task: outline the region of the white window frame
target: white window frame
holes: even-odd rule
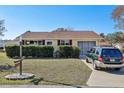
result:
[[[70,45],[70,40],[60,40],[60,45],[66,45]],[[63,43],[63,41],[64,41],[64,42]],[[67,44],[67,43],[68,43],[69,44]]]
[[[53,45],[53,42],[52,40],[45,40],[45,45],[52,46]],[[48,42],[51,42],[52,44],[50,45],[48,45]]]

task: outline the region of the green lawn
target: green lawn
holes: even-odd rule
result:
[[[82,62],[78,59],[25,59],[23,62],[23,72],[27,72],[35,74],[36,77],[43,77],[41,78],[45,79],[38,84],[61,84],[78,85],[86,85],[86,81],[87,81],[91,73],[91,70]],[[4,76],[8,74],[18,72],[18,69],[17,69],[13,71],[0,71],[0,84],[33,84],[29,82],[32,80],[8,80],[4,79]],[[13,61],[17,59],[10,59],[7,57],[6,57],[5,53],[0,53],[0,65],[8,64],[13,65],[14,65]]]

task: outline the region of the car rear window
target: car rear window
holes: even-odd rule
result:
[[[102,56],[105,57],[107,56],[112,57],[122,57],[122,54],[119,49],[103,49],[102,52]]]

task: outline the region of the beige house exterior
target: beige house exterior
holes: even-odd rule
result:
[[[4,42],[5,46],[12,46],[19,45],[19,41],[17,40],[5,40]]]
[[[75,46],[80,48],[81,52],[82,55],[86,53],[91,47],[95,46],[99,46],[100,38],[100,36],[96,33],[92,31],[61,31],[45,32],[33,32],[27,31],[29,32],[26,32],[23,34],[19,36],[14,40],[19,41],[19,37],[21,36],[22,37],[23,45],[30,46],[30,45],[47,46],[53,46],[55,49],[55,51],[58,50],[58,49],[60,45],[71,46]]]

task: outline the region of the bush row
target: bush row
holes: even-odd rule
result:
[[[46,46],[42,47],[38,46],[23,46],[22,49],[22,55],[26,57],[26,58],[30,57],[34,58],[38,58],[51,57],[53,56],[54,48],[51,46]],[[19,57],[19,51],[20,53],[19,46],[7,46],[6,48],[5,46],[7,56],[12,58],[17,57]]]
[[[58,51],[56,52],[54,52],[54,48],[51,46],[42,46],[44,47],[38,46],[23,46],[22,49],[22,55],[26,57],[27,58],[31,57],[32,58],[43,58],[52,57],[67,58],[79,58],[80,52],[79,48],[70,46],[60,46]],[[19,46],[6,46],[5,48],[7,56],[11,58],[19,57],[19,51],[20,53]]]

